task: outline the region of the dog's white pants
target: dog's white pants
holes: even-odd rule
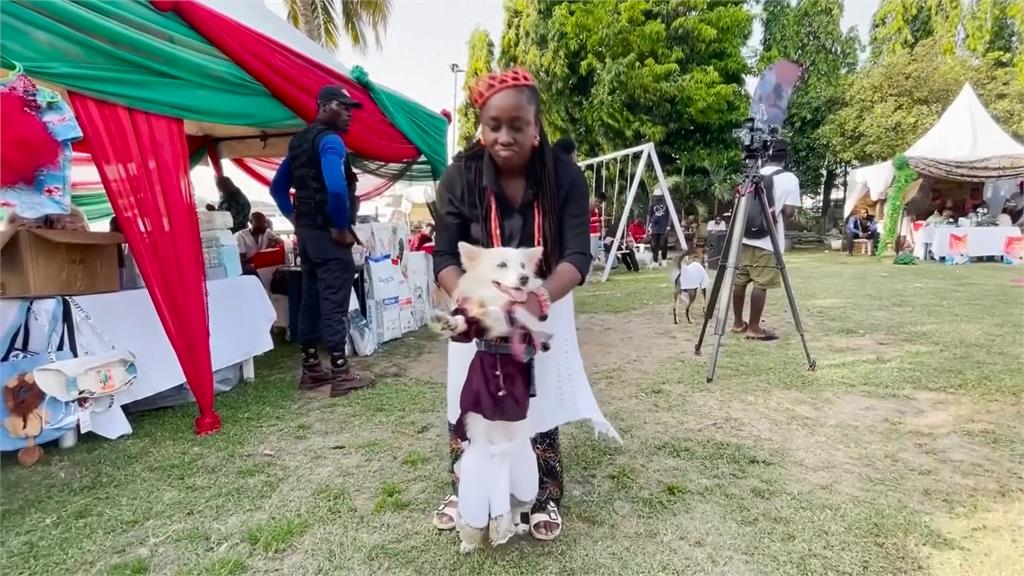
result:
[[[459,460],[459,514],[463,522],[471,527],[481,529],[488,527],[491,520],[501,518],[511,522],[511,497],[521,502],[534,502],[539,488],[537,461],[529,439],[525,437],[510,442],[492,444],[479,440],[469,443]]]

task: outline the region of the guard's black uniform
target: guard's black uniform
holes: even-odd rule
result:
[[[352,246],[343,246],[332,239],[330,229],[332,225],[327,205],[327,189],[322,171],[319,150],[320,140],[326,135],[336,131],[325,123],[315,122],[293,137],[289,145],[288,156],[293,172],[295,229],[299,242],[299,253],[303,278],[303,291],[299,314],[298,341],[304,349],[315,348],[322,339],[332,357],[332,363],[344,357],[348,330],[348,311],[355,272]],[[356,182],[347,155],[345,161],[345,174],[348,186],[350,217],[349,228],[354,222],[358,208],[355,193]]]

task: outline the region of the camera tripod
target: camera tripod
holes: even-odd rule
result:
[[[816,369],[816,361],[811,357],[782,253],[773,215],[773,207],[769,206],[765,190],[759,185],[761,177],[760,171],[763,165],[763,157],[748,159],[748,168],[737,194],[737,201],[727,233],[725,242],[728,252],[725,257],[720,258],[709,301],[717,308],[714,332],[715,340],[708,368],[707,382],[712,382],[715,375],[722,340],[727,328],[728,315],[732,300],[733,286],[745,228],[748,210],[752,209],[751,202],[756,200],[757,204],[753,209],[760,209],[765,219],[777,269],[780,271],[796,330],[800,337],[810,372]],[[701,332],[695,347],[695,354],[700,355],[708,325],[713,316],[712,308],[706,308]]]

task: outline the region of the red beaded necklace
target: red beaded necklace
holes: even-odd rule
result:
[[[500,222],[497,204],[494,192],[490,188],[486,188],[490,214],[491,236],[492,247],[502,247],[500,227]],[[534,217],[534,246],[543,246],[543,234],[541,222],[540,202],[535,198],[533,207]]]

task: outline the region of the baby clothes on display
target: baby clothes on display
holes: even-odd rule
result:
[[[36,171],[35,178],[31,184],[23,183],[0,188],[0,207],[11,210],[19,216],[29,219],[38,218],[51,214],[68,214],[70,210],[72,143],[82,138],[82,132],[69,105],[54,91],[38,86],[26,75],[17,73],[5,80],[0,80],[0,92],[22,96],[26,110],[36,115],[60,146],[58,162],[44,165]]]

